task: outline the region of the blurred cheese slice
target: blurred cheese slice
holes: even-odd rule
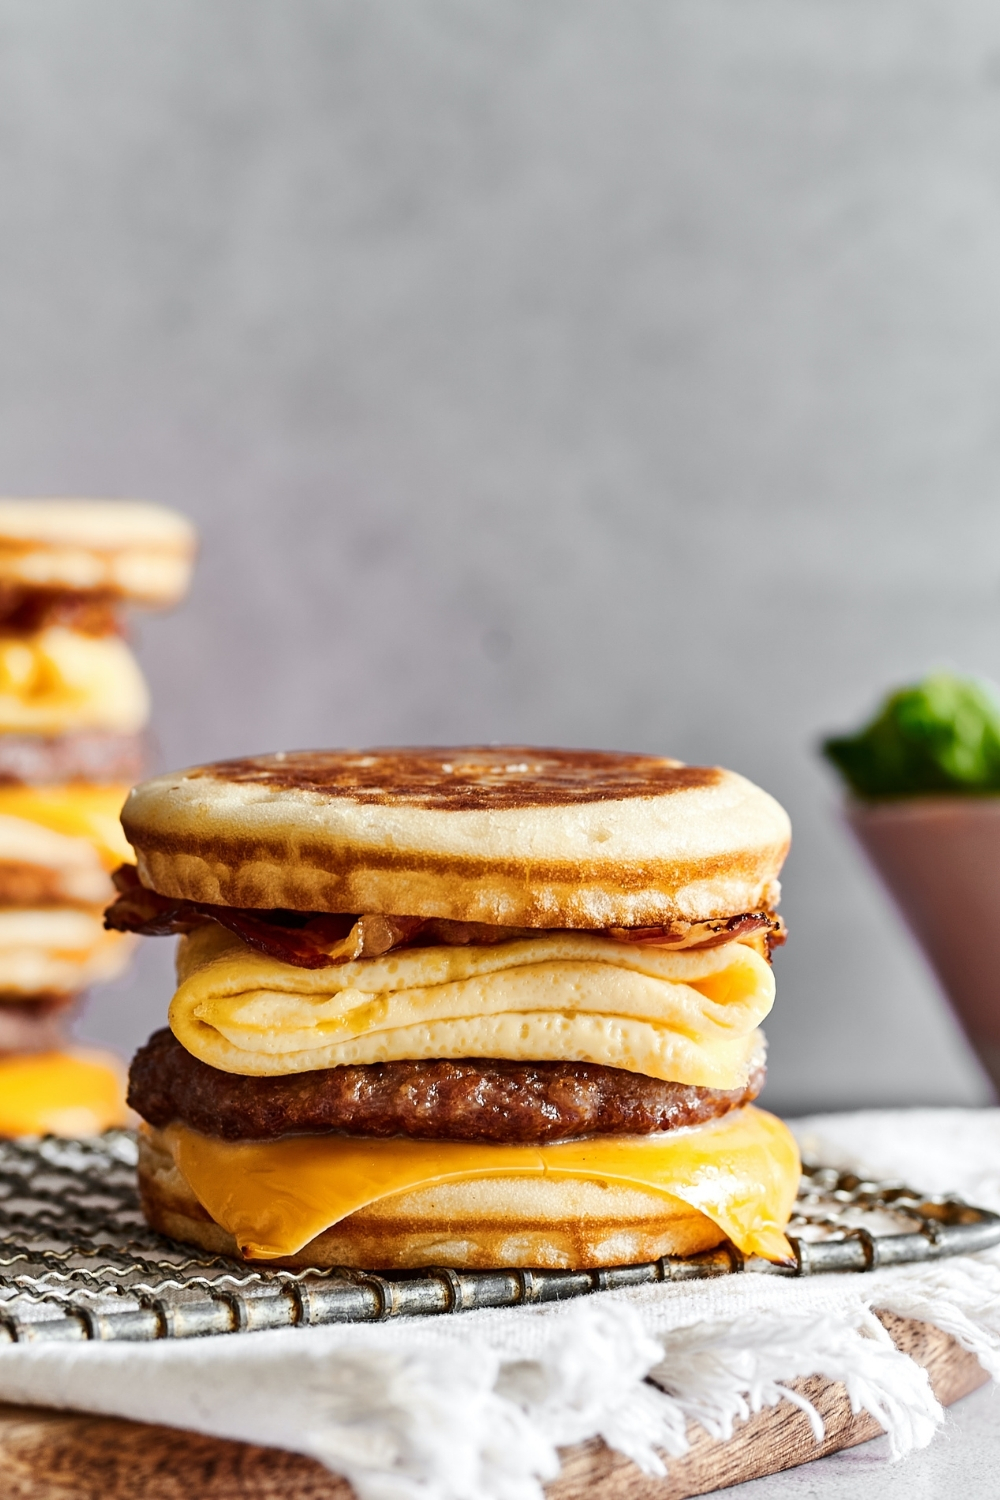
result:
[[[0,1135],[9,1136],[52,1134],[67,1136],[95,1135],[106,1129],[126,1124],[124,1069],[112,1054],[84,1049],[65,1051],[0,1056]]]
[[[95,850],[104,869],[110,871],[122,863],[134,861],[133,852],[124,835],[118,818],[129,788],[122,785],[79,784],[44,786],[0,786],[0,818],[5,826],[9,820],[17,819],[76,842],[84,841]],[[22,840],[30,836],[30,830],[22,829],[18,835]],[[4,845],[0,839],[0,858],[6,857]]]
[[[293,1136],[270,1142],[227,1142],[204,1136],[177,1122],[161,1132],[184,1179],[213,1220],[234,1236],[242,1254],[250,1259],[293,1255],[318,1235],[367,1205],[439,1184],[464,1180],[549,1176],[639,1187],[662,1197],[665,1211],[679,1200],[712,1221],[741,1251],[775,1260],[792,1258],[784,1232],[797,1191],[801,1166],[793,1137],[779,1119],[749,1106],[707,1126],[640,1137],[602,1137],[550,1145],[503,1145],[405,1139],[376,1140],[333,1136]]]
[[[59,626],[52,626],[30,635],[0,634],[0,732],[57,735],[94,730],[130,734],[142,730],[149,716],[149,692],[135,659],[125,642],[115,635],[94,637]]]
[[[182,938],[178,959],[179,986],[168,1015],[173,1032],[189,1053],[226,1072],[251,1075],[275,1075],[400,1059],[483,1057],[522,1060],[583,1060],[698,1086],[729,1089],[742,1086],[761,1046],[757,1028],[774,1001],[774,979],[769,964],[750,946],[737,942],[698,952],[632,946],[587,933],[561,933],[485,947],[417,947],[321,970],[301,969],[258,953],[213,924]]]

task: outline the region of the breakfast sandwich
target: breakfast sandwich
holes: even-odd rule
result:
[[[106,916],[113,930],[181,935],[169,1022],[134,1058],[128,1101],[143,1119],[138,1177],[146,1219],[160,1232],[212,1251],[293,1266],[595,1267],[703,1251],[728,1238],[743,1252],[785,1261],[791,1254],[784,1232],[800,1177],[796,1145],[783,1123],[752,1105],[766,1073],[761,1024],[775,997],[770,950],[782,937],[777,876],[791,838],[786,814],[771,797],[734,773],[633,754],[495,747],[274,754],[220,763],[150,780],[132,790],[121,817],[138,864],[118,872],[119,897]]]
[[[150,695],[125,636],[125,606],[164,607],[177,601],[188,585],[195,534],[185,519],[160,507],[132,502],[0,499],[0,1134],[92,1132],[125,1121],[121,1070],[114,1060],[67,1044],[66,1025],[82,990],[123,972],[133,941],[103,927],[103,909],[114,894],[111,873],[131,855],[117,816],[129,787],[141,773]]]
[[[133,857],[117,819],[128,788],[79,782],[53,786],[36,786],[0,781],[0,996],[22,1000],[59,993],[73,996],[97,982],[116,977],[128,962],[130,943],[103,927],[103,909],[115,893],[110,874],[120,863]]]

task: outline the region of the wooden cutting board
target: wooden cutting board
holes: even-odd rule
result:
[[[294,1454],[118,1419],[0,1404],[0,1495],[5,1500],[354,1500],[350,1486],[313,1461]],[[727,1443],[712,1442],[701,1428],[691,1427],[691,1450],[682,1460],[671,1460],[667,1479],[652,1479],[598,1441],[564,1450],[562,1474],[546,1488],[548,1500],[681,1500],[790,1467],[875,1437],[880,1430],[871,1416],[852,1416],[843,1386],[816,1377],[794,1382],[818,1407],[826,1424],[825,1440],[817,1446],[805,1415],[787,1402],[749,1418]],[[895,1342],[928,1370],[937,1397],[946,1406],[985,1383],[988,1378],[976,1359],[933,1326],[884,1314],[881,1318]]]

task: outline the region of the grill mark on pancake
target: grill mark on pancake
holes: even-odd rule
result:
[[[684,914],[666,892],[716,880],[758,887],[771,881],[785,854],[785,844],[687,862],[536,861],[370,850],[352,852],[279,840],[267,846],[260,841],[162,834],[134,836],[126,822],[126,834],[135,847],[142,883],[166,896],[187,897],[192,887],[192,861],[197,861],[211,877],[212,902],[233,907],[338,912],[365,910],[395,916],[407,915],[509,922],[528,927],[603,928],[613,924],[658,925]],[[641,900],[641,915],[610,917],[603,898],[594,917],[585,914],[582,902],[596,892],[618,906],[623,899]],[[696,914],[699,920],[738,915],[741,907],[722,902]],[[410,875],[436,882],[440,888],[415,893],[398,884]],[[485,916],[487,910],[507,915]]]
[[[449,811],[563,806],[665,795],[717,785],[723,773],[716,767],[692,767],[660,757],[602,751],[473,746],[444,748],[430,747],[360,751],[298,751],[229,760],[189,771],[186,777],[265,786],[277,792],[300,791],[367,805],[404,805]]]
[[[378,1138],[404,1136],[420,1139],[538,1143],[595,1135],[648,1134],[705,1123],[753,1100],[763,1088],[765,1069],[761,1062],[742,1089],[718,1090],[667,1082],[597,1064],[576,1061],[526,1062],[476,1059],[404,1061],[337,1067],[278,1077],[242,1076],[217,1069],[190,1055],[167,1028],[156,1032],[134,1058],[129,1077],[128,1103],[150,1124],[161,1128],[177,1119],[199,1132],[227,1140],[274,1140],[290,1134],[335,1133]]]
[[[295,839],[236,838],[211,830],[189,834],[151,829],[138,832],[124,820],[127,836],[137,849],[141,863],[150,853],[201,858],[215,869],[225,868],[225,879],[232,884],[243,866],[288,864],[328,876],[341,886],[355,873],[373,871],[447,874],[466,879],[499,877],[537,884],[563,884],[570,888],[591,884],[632,893],[667,881],[680,884],[727,875],[753,877],[760,871],[771,871],[784,852],[784,844],[757,847],[741,854],[734,850],[692,861],[539,860],[499,858],[370,847],[359,848]]]

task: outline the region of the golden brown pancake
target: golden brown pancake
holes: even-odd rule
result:
[[[63,590],[76,594],[93,593],[161,608],[176,603],[187,590],[195,548],[195,533],[189,522],[174,511],[144,502],[72,499],[0,499],[0,585],[41,590]]]
[[[394,914],[545,928],[636,927],[674,921],[702,921],[775,907],[778,897],[777,875],[791,839],[787,815],[769,795],[733,772],[655,757],[605,752],[495,746],[398,750],[292,752],[223,762],[153,779],[132,791],[121,817],[144,883],[163,895],[233,907]]]

